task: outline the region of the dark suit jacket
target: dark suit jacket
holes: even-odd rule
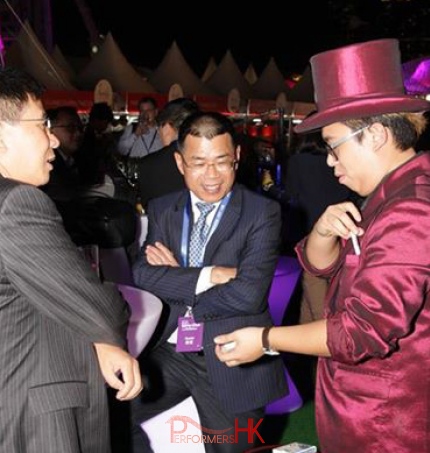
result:
[[[69,201],[73,199],[78,195],[80,188],[80,183],[78,169],[75,163],[69,168],[58,150],[54,150],[55,154],[55,159],[52,164],[53,165],[53,169],[50,174],[49,182],[40,188],[51,197],[50,198],[56,201]]]
[[[266,357],[248,366],[228,368],[215,357],[213,337],[246,326],[259,326],[272,325],[268,311],[267,298],[276,265],[279,240],[280,212],[278,203],[247,190],[242,186],[236,184],[229,203],[219,224],[207,244],[203,266],[218,265],[238,268],[238,276],[226,284],[217,286],[196,296],[195,291],[201,268],[157,266],[148,265],[143,253],[134,266],[134,277],[137,285],[157,295],[169,305],[170,313],[159,343],[164,343],[177,326],[178,317],[185,313],[187,305],[193,305],[193,313],[196,320],[204,322],[204,346],[206,363],[214,391],[226,410],[233,413],[246,411],[263,406],[270,401],[283,395],[286,391],[281,359]],[[153,200],[148,207],[149,229],[146,243],[152,244],[159,240],[168,247],[180,262],[181,233],[184,211],[190,194],[186,190]]]
[[[124,346],[128,311],[117,291],[101,285],[96,275],[85,261],[67,235],[52,201],[39,189],[0,177],[0,431],[0,452],[19,453],[32,451],[49,452],[79,452],[105,453],[110,451],[108,417],[105,383],[101,375],[92,342],[103,342]]]
[[[286,194],[290,199],[294,200],[294,208],[298,210],[300,215],[302,215],[303,223],[300,239],[306,234],[310,232],[314,224],[329,205],[341,202],[349,198],[351,192],[347,187],[340,184],[334,174],[333,169],[326,164],[326,155],[309,152],[301,152],[291,156],[288,165],[286,184]]]
[[[138,167],[138,192],[141,199],[142,205],[146,208],[148,201],[154,198],[186,188],[185,187],[184,179],[177,167],[174,155],[176,149],[176,141],[171,144],[154,153],[148,155],[139,160]]]

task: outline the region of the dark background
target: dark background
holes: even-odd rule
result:
[[[211,56],[218,64],[228,48],[243,72],[251,62],[258,73],[267,65],[270,57],[274,57],[279,69],[287,76],[294,72],[302,73],[310,57],[315,53],[355,42],[386,37],[394,37],[400,39],[403,61],[430,54],[430,4],[429,0],[310,0],[261,2],[259,7],[251,7],[248,2],[218,1],[168,2],[156,0],[149,1],[133,0],[85,0],[98,33],[105,35],[110,31],[125,56],[132,64],[144,68],[155,69],[175,39],[187,61],[197,74],[201,76]],[[74,0],[51,0],[53,40],[67,56],[84,56],[90,53],[90,36]]]

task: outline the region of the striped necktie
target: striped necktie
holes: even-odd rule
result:
[[[199,267],[203,259],[204,250],[207,238],[210,228],[206,221],[208,214],[216,207],[213,204],[197,202],[196,205],[200,212],[200,216],[194,224],[190,235],[189,254],[189,266],[194,267]]]

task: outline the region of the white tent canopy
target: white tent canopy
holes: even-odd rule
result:
[[[212,75],[216,70],[217,69],[217,65],[215,60],[212,56],[209,60],[205,70],[201,78],[202,82],[206,82]]]
[[[256,83],[258,79],[258,77],[254,67],[252,63],[250,63],[247,68],[244,74],[245,79],[247,80],[250,85],[252,85]]]
[[[24,70],[30,74],[48,89],[59,90],[71,90],[75,89],[72,84],[68,75],[54,60],[43,47],[28,22],[26,21],[13,44],[7,52],[6,57],[6,64],[9,66],[14,66]]]
[[[178,83],[182,88],[185,95],[191,95],[195,94],[202,95],[208,95],[213,94],[210,89],[207,88],[197,76],[186,61],[176,42],[173,42],[171,47],[169,48],[161,62],[152,75],[150,81],[156,88],[159,92],[164,93],[168,92],[171,86]]]
[[[64,55],[61,50],[56,44],[51,55],[52,58],[59,67],[66,73],[70,80],[73,80],[76,76],[76,74],[73,68]]]
[[[119,48],[110,32],[106,37],[98,52],[93,57],[86,67],[82,71],[78,76],[77,83],[81,89],[92,90],[100,79],[107,79],[110,83],[115,91],[119,92],[123,91],[147,93],[155,92],[154,87],[148,82],[143,79],[126,59]]]
[[[207,81],[207,85],[219,95],[228,95],[231,89],[236,88],[239,90],[241,97],[246,98],[250,98],[251,89],[249,84],[244,77],[232,56],[230,50],[228,50],[219,65],[217,69]]]
[[[276,99],[279,93],[287,91],[284,78],[277,65],[273,57],[272,57],[263,71],[260,76],[256,83],[252,86],[253,96],[258,98],[265,99]]]

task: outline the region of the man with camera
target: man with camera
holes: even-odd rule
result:
[[[151,97],[145,97],[139,100],[138,105],[139,114],[138,121],[128,125],[121,136],[118,143],[118,153],[129,158],[137,158],[142,157],[159,150],[163,146],[156,127],[155,119],[158,112],[156,100]]]

